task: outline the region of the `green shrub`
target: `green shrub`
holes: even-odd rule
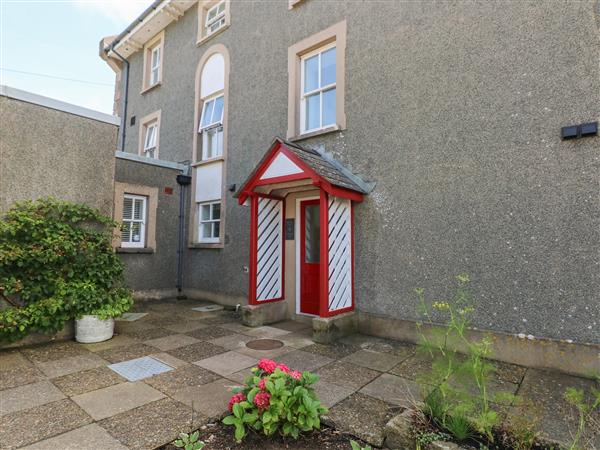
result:
[[[423,320],[417,323],[420,336],[419,351],[433,359],[432,370],[419,379],[424,396],[423,412],[429,417],[443,430],[449,433],[458,440],[464,440],[478,433],[485,435],[489,440],[493,441],[492,429],[500,424],[498,415],[490,406],[490,401],[503,402],[513,402],[514,396],[509,393],[499,393],[491,398],[488,386],[495,369],[488,359],[491,355],[491,339],[487,337],[477,341],[468,338],[467,333],[474,308],[472,298],[468,289],[469,277],[463,274],[456,277],[458,283],[452,299],[427,303],[423,289],[416,289],[419,302],[419,312]],[[424,322],[434,324],[434,311],[446,318],[446,326],[441,328],[433,327],[424,331]],[[457,352],[458,346],[466,351],[466,356]]]
[[[234,394],[229,403],[229,410],[232,414],[223,419],[223,424],[235,426],[235,439],[240,443],[249,429],[271,436],[277,432],[285,436],[298,437],[300,432],[309,431],[320,428],[320,415],[328,411],[320,403],[312,387],[319,377],[309,372],[301,373],[290,369],[286,366],[267,359],[259,361],[258,366],[252,369],[253,376],[248,379],[244,388],[234,389]]]
[[[22,338],[32,331],[51,333],[62,329],[66,321],[87,314],[97,314],[103,319],[117,316],[128,310],[133,303],[131,292],[122,286],[123,265],[111,246],[112,232],[117,224],[88,206],[48,198],[39,200],[16,203],[0,222],[0,298],[10,306],[0,311],[0,340],[14,341]]]
[[[202,450],[206,444],[204,442],[199,440],[199,433],[200,432],[196,431],[190,434],[188,433],[180,433],[178,439],[174,441],[174,445],[179,448],[183,448],[185,450]]]
[[[593,415],[600,407],[600,389],[592,387],[590,395],[587,397],[583,389],[579,389],[572,387],[568,387],[565,391],[563,395],[566,401],[576,409],[578,418],[577,430],[567,450],[576,450],[581,448],[580,443],[588,426],[590,421],[594,421]],[[595,375],[596,382],[600,384],[600,375]],[[600,424],[595,423],[597,428]]]

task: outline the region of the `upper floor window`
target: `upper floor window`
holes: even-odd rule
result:
[[[291,139],[343,129],[347,126],[344,107],[345,73],[346,22],[342,21],[326,29],[299,42],[288,48],[288,68],[289,80],[288,103],[288,128],[287,137]]]
[[[164,32],[161,32],[144,46],[144,57],[143,72],[142,93],[162,83],[163,52],[164,44]]]
[[[121,236],[121,247],[128,248],[145,248],[147,197],[138,195],[125,194],[123,198],[122,223]]]
[[[228,27],[230,23],[230,0],[203,0],[198,3],[198,32],[197,43],[200,44],[205,40]]]
[[[308,132],[322,129],[336,124],[336,48],[334,43],[303,56],[301,60],[301,132]]]
[[[160,120],[161,112],[160,110],[143,117],[140,121],[139,154],[141,156],[158,159],[159,142],[160,134]]]
[[[200,121],[199,132],[202,133],[202,159],[204,160],[216,157],[222,156],[223,152],[223,108],[224,96],[222,94],[215,97],[205,100]]]
[[[199,218],[199,228],[198,232],[199,242],[208,243],[215,243],[219,242],[220,237],[221,203],[219,202],[198,203],[199,212],[198,210]]]

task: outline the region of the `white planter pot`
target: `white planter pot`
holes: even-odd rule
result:
[[[113,337],[114,329],[114,319],[110,318],[106,320],[100,320],[94,315],[85,315],[80,319],[75,319],[75,338],[77,342],[84,343],[95,343],[105,341]]]

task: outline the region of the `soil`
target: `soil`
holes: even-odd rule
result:
[[[278,435],[269,437],[255,433],[249,432],[240,445],[236,443],[234,437],[234,428],[218,422],[206,425],[200,429],[200,439],[206,444],[203,450],[276,450],[284,449],[299,450],[351,450],[350,440],[354,440],[363,447],[368,445],[361,440],[323,425],[321,429],[309,433],[301,434],[297,440],[290,437],[284,438]],[[171,443],[158,450],[180,450]]]

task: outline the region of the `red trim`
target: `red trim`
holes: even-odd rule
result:
[[[252,194],[254,195],[262,198],[273,199],[282,201],[285,199],[282,197],[270,194],[260,193],[256,193],[256,192]]]
[[[253,186],[267,185],[281,183],[290,181],[294,181],[304,179],[311,179],[306,173],[303,172],[301,173],[281,176],[258,180]]]
[[[320,287],[319,317],[328,317],[329,266],[328,249],[328,198],[327,193],[321,189],[320,194],[320,275],[319,279]]]
[[[361,193],[340,187],[334,186],[328,183],[328,186],[324,186],[324,189],[330,194],[334,196],[349,199],[358,202],[362,202],[365,196]]]
[[[257,276],[257,246],[258,238],[257,240],[258,230],[257,228],[258,224],[258,197],[253,194],[250,198],[251,203],[250,206],[250,260],[249,275],[249,284],[248,303],[251,305],[259,304],[256,302]]]

